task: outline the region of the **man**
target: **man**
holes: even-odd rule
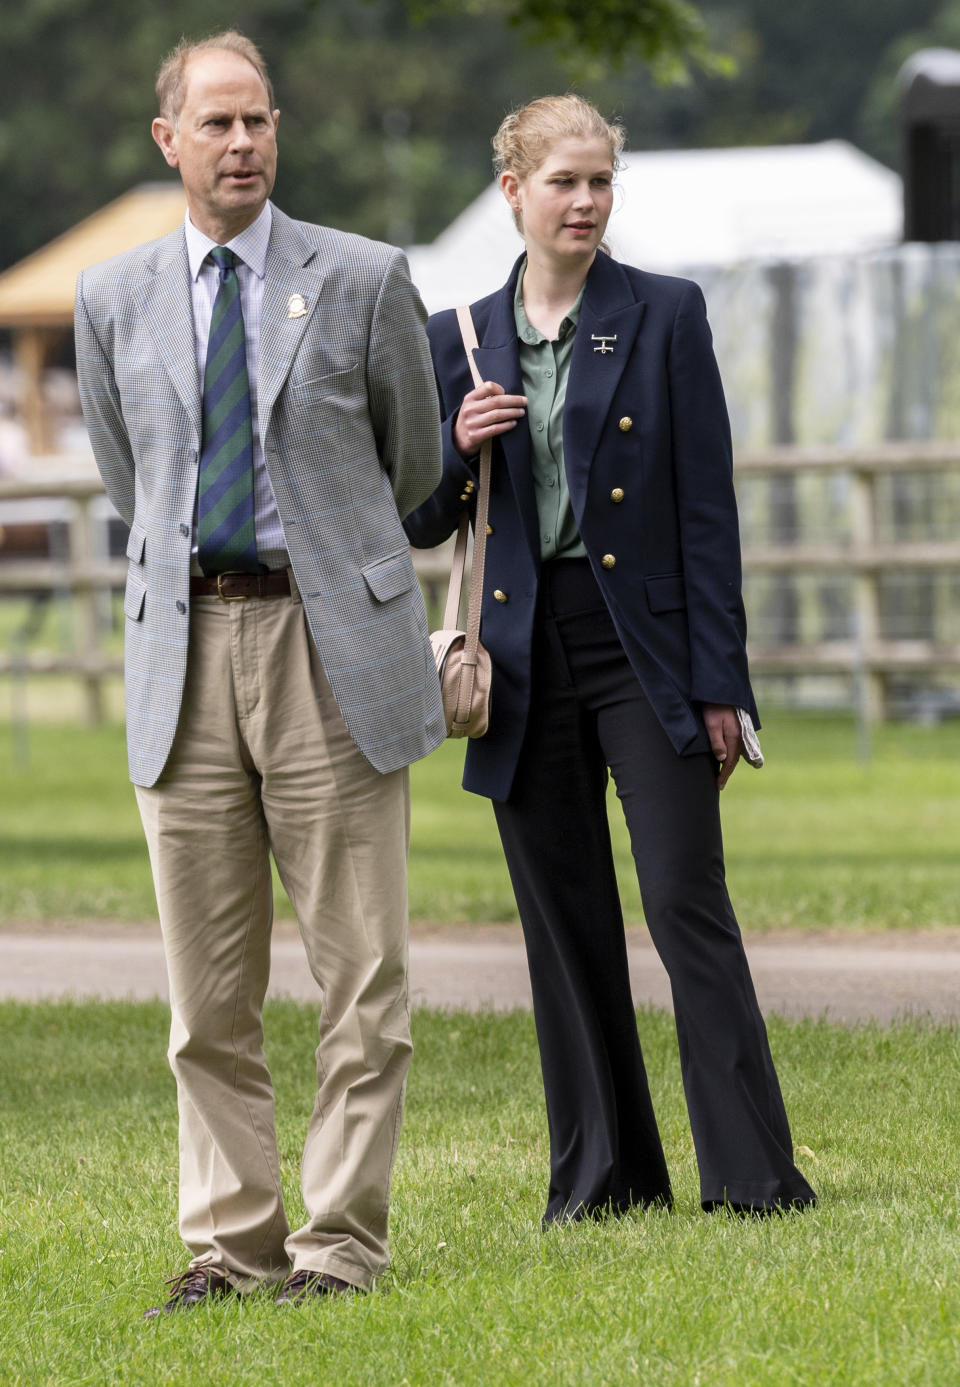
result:
[[[261,55],[243,35],[227,32],[196,44],[182,42],[159,70],[153,138],[183,181],[189,210],[184,228],[80,275],[76,311],[78,376],[89,435],[108,493],[130,529],[125,593],[128,756],[150,854],[168,968],[172,1016],[170,1050],[180,1112],[180,1231],[193,1256],[154,1315],[277,1279],[284,1304],[369,1286],[386,1264],[388,1194],[410,1052],[406,958],[406,862],[409,826],[408,764],[440,744],[445,729],[424,611],[400,519],[431,493],[441,472],[438,413],[421,307],[399,250],[290,219],[268,202],[276,171],[278,113]],[[268,977],[272,908],[270,851],[297,914],[309,962],[322,994],[317,1095],[301,1163],[307,1223],[291,1233],[283,1209],[270,1077],[262,1048],[261,1010]]]

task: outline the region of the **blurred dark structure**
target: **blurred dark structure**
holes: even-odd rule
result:
[[[960,50],[934,48],[917,51],[900,70],[901,157],[904,192],[904,238],[908,241],[960,241]]]

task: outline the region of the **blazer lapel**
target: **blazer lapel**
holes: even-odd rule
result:
[[[181,228],[162,240],[140,283],[133,287],[133,292],[155,341],[160,359],[194,428],[199,448],[202,434],[202,408],[200,382],[198,376],[186,240]]]
[[[316,261],[316,250],[303,237],[292,220],[274,207],[266,265],[264,294],[261,312],[258,393],[258,419],[261,439],[266,437],[274,404],[291,368],[296,353],[319,300],[325,274]]]
[[[589,273],[576,332],[564,410],[564,455],[572,499],[579,505],[585,492],[587,473],[592,462],[613,398],[633,349],[644,312],[644,303],[636,301],[628,280],[616,262],[600,251]]]
[[[483,380],[497,381],[508,394],[523,395],[517,333],[513,305],[519,261],[507,284],[494,298],[490,315],[474,357]],[[499,436],[530,549],[537,558],[540,552],[539,525],[532,476],[529,431],[527,427],[518,427]]]

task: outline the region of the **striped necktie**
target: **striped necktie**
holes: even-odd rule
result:
[[[197,512],[198,558],[204,573],[235,571],[263,571],[257,559],[254,519],[252,417],[239,280],[235,269],[239,258],[229,249],[217,245],[208,255],[218,269],[220,281],[212,312],[204,378],[203,409],[203,444],[199,467]]]

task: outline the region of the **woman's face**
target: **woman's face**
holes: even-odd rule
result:
[[[590,264],[604,235],[613,200],[613,166],[610,146],[601,138],[572,137],[558,141],[538,168],[522,180],[507,170],[500,179],[502,190],[514,211],[519,212],[528,253],[560,266],[579,261]]]

